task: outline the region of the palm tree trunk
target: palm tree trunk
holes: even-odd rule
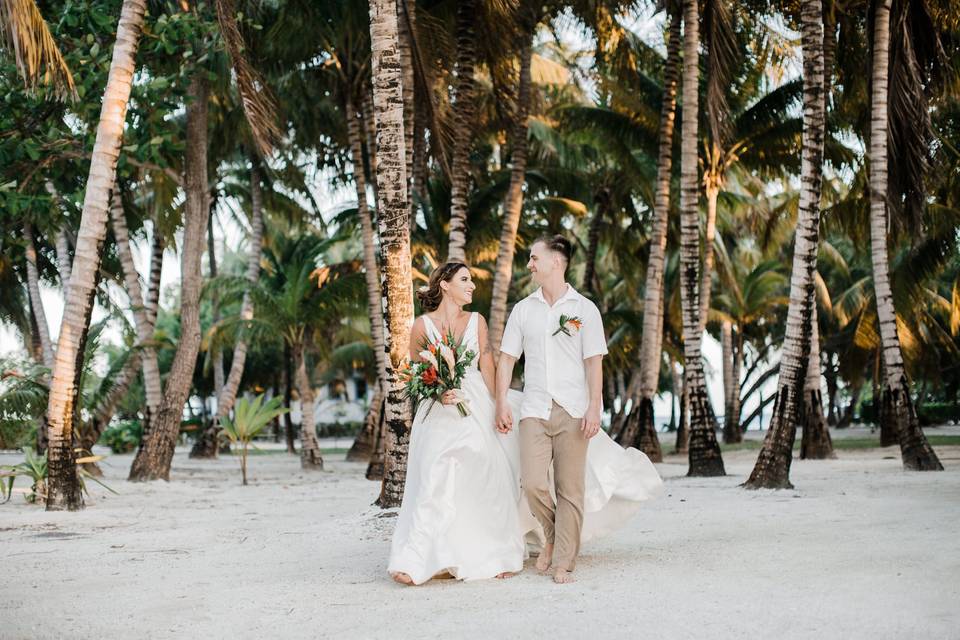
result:
[[[377,438],[376,431],[380,423],[384,396],[379,383],[375,388],[363,426],[354,441],[346,456],[346,461],[369,462],[373,453]]]
[[[110,195],[115,183],[116,167],[135,65],[135,58],[146,8],[145,0],[123,0],[121,13],[90,166],[71,277],[66,297],[50,390],[48,408],[48,510],[76,510],[83,507],[73,448],[73,434],[82,359],[106,229]]]
[[[146,433],[132,465],[129,477],[130,481],[168,480],[184,407],[188,399],[201,339],[200,312],[200,295],[202,283],[201,260],[204,250],[204,239],[209,213],[207,167],[207,83],[199,74],[191,80],[188,92],[186,135],[187,142],[184,164],[185,201],[181,269],[180,339],[167,380],[164,396],[150,432]]]
[[[729,419],[725,427],[729,427],[729,437],[725,428],[724,434],[725,442],[738,443],[743,440],[743,431],[740,421],[742,404],[740,395],[741,391],[740,375],[743,363],[743,350],[744,340],[742,332],[738,330],[735,334],[733,342],[733,368],[731,381]]]
[[[235,342],[230,369],[217,394],[217,410],[211,427],[197,441],[190,454],[190,458],[215,458],[219,450],[220,421],[229,414],[235,404],[245,366],[245,362],[249,347],[247,340],[241,335]],[[245,278],[250,285],[255,285],[259,277],[263,238],[263,222],[261,180],[258,158],[252,158],[250,177],[251,184],[250,245],[245,274]],[[244,293],[239,317],[248,322],[253,319],[254,305],[249,293]]]
[[[699,9],[697,0],[684,0],[683,78],[682,91],[683,98],[681,154],[681,304],[683,312],[683,332],[686,388],[690,415],[689,464],[688,476],[711,476],[726,475],[715,431],[716,419],[707,393],[701,355],[701,312],[698,295],[699,276],[698,169],[698,89]]]
[[[284,348],[284,405],[289,410],[284,414],[285,434],[287,449],[287,453],[292,454],[296,454],[295,440],[295,431],[291,415],[292,399],[292,391],[294,383],[293,378],[292,356],[290,348],[285,341]]]
[[[646,433],[648,438],[657,439],[653,402],[658,386],[662,352],[662,333],[664,297],[663,284],[667,234],[670,204],[670,187],[672,167],[672,156],[680,59],[681,37],[681,12],[674,12],[671,18],[667,48],[659,126],[659,135],[656,186],[649,255],[645,280],[643,328],[641,342],[638,404],[643,405],[638,433]],[[624,446],[635,445],[628,439],[624,439]]]
[[[151,253],[148,286],[144,303],[148,320],[151,328],[155,328],[158,311],[162,269],[165,246],[162,235],[158,231],[156,222],[154,222],[151,244]]]
[[[71,260],[69,254],[69,242],[66,229],[67,217],[64,212],[61,226],[57,233],[55,248],[56,252],[59,276],[62,288],[65,290],[70,279],[71,265]],[[62,211],[62,200],[56,188],[50,180],[45,182],[45,188],[47,192]]]
[[[54,352],[39,288],[39,273],[37,265],[38,255],[32,226],[28,221],[24,226],[24,238],[26,242],[26,265],[28,294],[31,307],[38,326],[36,334],[40,341],[43,365],[52,371],[54,364]]]
[[[96,444],[116,412],[116,407],[123,398],[136,378],[141,365],[142,352],[129,355],[128,360],[115,378],[109,391],[93,412],[91,420],[84,426],[80,439],[80,447],[85,452],[92,451],[92,447]],[[83,463],[84,470],[90,474],[98,477],[102,476],[102,472],[95,462]]]
[[[316,427],[314,411],[315,400],[312,386],[307,371],[305,352],[305,348],[302,339],[292,345],[297,389],[299,397],[301,413],[301,468],[307,470],[323,470],[323,461],[318,441],[316,435]]]
[[[875,5],[872,71],[871,120],[869,158],[871,251],[877,312],[883,359],[883,374],[881,386],[881,421],[889,420],[898,435],[904,469],[922,471],[944,469],[920,427],[910,395],[896,324],[897,320],[889,274],[890,265],[887,244],[887,196],[888,82],[891,0],[877,0]]]
[[[398,28],[402,74],[404,112],[405,164],[406,169],[408,206],[413,218],[413,192],[411,180],[413,176],[414,143],[415,121],[415,77],[413,59],[413,39],[415,35],[412,30],[414,22],[415,0],[397,0]]]
[[[458,4],[456,34],[457,55],[455,100],[453,106],[453,141],[451,187],[451,203],[447,260],[465,262],[467,201],[470,185],[470,168],[469,155],[472,148],[475,107],[476,106],[474,68],[476,61],[476,4],[474,0],[461,0]]]
[[[703,270],[700,291],[700,321],[701,333],[705,330],[709,311],[712,292],[712,276],[714,261],[714,244],[716,232],[716,223],[717,205],[719,190],[719,177],[714,176],[707,180],[706,192],[707,212],[704,234],[704,257]]]
[[[140,351],[146,403],[144,409],[143,432],[144,436],[151,431],[151,426],[160,406],[163,394],[160,370],[156,351],[153,345],[154,327],[147,314],[143,299],[139,276],[134,263],[123,205],[119,194],[115,193],[112,198],[111,207],[111,222],[118,255],[124,275],[124,282],[130,303],[137,335],[137,341]]]
[[[815,298],[811,303],[812,311],[811,345],[806,376],[804,384],[804,400],[800,459],[827,459],[836,458],[826,420],[823,411],[821,389],[821,367],[818,314]]]
[[[820,0],[804,0],[801,5],[801,37],[803,60],[803,123],[800,196],[785,336],[771,421],[761,450],[752,472],[744,486],[749,489],[766,488],[792,488],[789,477],[797,424],[801,416],[807,359],[810,355],[812,333],[815,329],[814,320],[813,277],[817,262],[825,118],[823,70],[823,26]]]
[[[529,35],[523,43],[520,53],[520,68],[518,88],[517,110],[512,134],[511,175],[504,206],[503,220],[494,276],[489,324],[489,340],[493,350],[494,362],[499,358],[499,350],[507,318],[507,302],[510,284],[513,274],[513,265],[517,235],[523,203],[523,196],[528,150],[528,115],[530,106],[532,43]]]
[[[212,206],[207,222],[207,242],[208,276],[211,281],[218,276],[215,242],[213,228],[214,218],[213,213],[214,207]],[[223,354],[220,347],[215,347],[212,356],[212,365],[214,381],[214,397],[219,398],[222,392],[224,381]],[[214,324],[220,322],[219,296],[215,288],[210,295],[212,310],[212,320]]]
[[[611,196],[608,188],[602,186],[595,195],[595,211],[589,226],[588,233],[587,252],[585,258],[585,265],[582,283],[582,290],[595,299],[598,294],[596,283],[596,261],[599,245],[600,230],[604,219],[609,213]]]
[[[367,202],[366,179],[363,170],[360,123],[354,107],[352,97],[348,95],[346,106],[348,130],[354,171],[354,177],[362,235],[364,271],[367,288],[368,306],[373,347],[377,369],[377,384],[363,430],[348,454],[347,459],[368,459],[372,451],[374,436],[372,430],[379,421],[384,391],[384,382],[387,376],[387,354],[384,337],[384,321],[374,233],[371,213]]]
[[[406,474],[406,462],[411,420],[410,404],[395,371],[405,357],[413,318],[413,308],[409,212],[407,195],[401,66],[398,53],[398,26],[395,0],[373,0],[370,4],[370,17],[374,112],[376,124],[377,156],[377,180],[379,196],[378,216],[381,246],[381,285],[385,326],[385,344],[390,356],[386,364],[385,388],[387,395],[385,410],[386,435],[384,479],[379,505],[385,508],[400,506]]]

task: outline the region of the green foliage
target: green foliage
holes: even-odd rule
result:
[[[25,496],[26,500],[33,503],[46,501],[46,486],[48,475],[48,463],[46,451],[43,455],[36,455],[29,447],[25,452],[25,458],[23,462],[13,465],[0,466],[0,493],[4,498],[5,503],[11,498],[15,479],[19,477],[27,477],[32,481],[30,493]],[[118,493],[97,478],[93,476],[83,469],[82,464],[96,462],[102,459],[102,456],[87,455],[76,459],[76,461],[81,489],[84,493],[88,493],[85,482],[86,479],[91,479],[113,493]]]
[[[141,440],[143,427],[141,421],[137,419],[131,419],[121,421],[111,425],[101,434],[98,444],[109,447],[113,453],[119,454],[132,452],[139,444]]]
[[[281,406],[282,398],[275,397],[264,403],[264,396],[261,394],[250,400],[244,397],[239,399],[234,406],[234,414],[232,418],[226,417],[221,422],[222,429],[219,435],[226,439],[234,446],[240,446],[240,461],[243,485],[247,485],[247,463],[248,449],[253,441],[274,418],[287,412],[289,410]]]

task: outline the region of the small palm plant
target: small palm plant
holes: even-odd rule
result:
[[[25,452],[25,460],[17,465],[9,465],[0,467],[0,493],[4,498],[4,503],[12,497],[12,490],[16,478],[20,476],[29,477],[32,481],[31,492],[25,496],[26,500],[31,503],[46,502],[47,494],[48,464],[46,451],[41,455],[35,454],[29,447]],[[82,456],[74,460],[78,467],[78,472],[81,490],[87,493],[84,479],[91,479],[113,493],[117,492],[82,468],[81,464],[97,462],[104,458],[99,455],[81,455],[87,452],[77,448],[76,452]]]
[[[245,398],[240,399],[235,405],[233,418],[223,418],[221,436],[227,438],[233,446],[239,446],[240,452],[240,464],[242,475],[242,484],[247,486],[247,463],[248,449],[254,439],[274,418],[287,412],[286,408],[280,406],[281,398],[276,396],[265,403],[263,394],[257,396],[251,401]]]

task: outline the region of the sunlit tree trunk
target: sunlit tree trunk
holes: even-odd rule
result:
[[[385,346],[389,354],[384,382],[387,395],[385,410],[386,435],[384,479],[379,505],[385,508],[398,506],[402,500],[411,422],[411,406],[395,370],[405,358],[413,317],[413,306],[410,237],[410,210],[408,206],[405,154],[403,92],[396,6],[395,0],[371,0],[370,17],[374,111],[376,130],[378,209],[381,255],[381,283],[385,329]]]
[[[657,440],[657,450],[659,445],[653,408],[653,400],[658,388],[662,350],[662,333],[664,294],[663,287],[667,234],[670,204],[670,187],[672,168],[672,158],[681,46],[681,15],[679,10],[672,15],[667,43],[667,55],[664,71],[663,92],[660,115],[656,186],[649,255],[645,280],[644,299],[644,314],[640,353],[639,394],[635,404],[638,413],[637,434],[626,434],[622,441],[625,446],[634,446],[639,436],[644,433],[649,440]],[[652,452],[644,451],[649,456]]]
[[[811,346],[804,386],[803,399],[804,404],[800,455],[800,459],[827,459],[836,457],[826,419],[823,412],[821,388],[821,368],[818,313],[815,298],[811,304],[812,313],[811,330]]]
[[[207,167],[207,82],[198,75],[189,85],[186,121],[186,147],[184,165],[184,187],[186,195],[181,263],[180,338],[164,391],[164,397],[149,433],[144,433],[143,440],[132,465],[129,477],[130,481],[168,480],[185,404],[189,396],[195,364],[201,341],[200,310],[200,296],[202,284],[201,260],[205,247],[205,234],[209,213]]]
[[[520,52],[520,65],[517,105],[511,141],[511,175],[504,206],[502,225],[494,276],[489,324],[489,338],[494,354],[495,362],[498,356],[507,317],[507,302],[510,284],[513,274],[513,264],[516,247],[516,240],[523,204],[523,187],[525,180],[528,149],[528,118],[531,90],[531,72],[532,44],[529,37],[524,42]]]
[[[871,119],[869,157],[871,255],[883,364],[879,407],[881,421],[889,421],[898,437],[904,469],[917,471],[942,470],[943,466],[920,428],[911,398],[897,328],[897,319],[889,273],[887,196],[888,84],[891,0],[877,0],[875,4],[871,94]]]
[[[135,65],[135,61],[146,5],[145,0],[123,0],[120,19],[91,160],[70,282],[68,286],[51,383],[47,415],[49,440],[48,459],[48,494],[46,506],[48,510],[75,510],[83,507],[73,448],[74,427],[80,370],[106,231],[110,195],[115,183],[116,167]]]
[[[470,186],[470,164],[469,160],[473,139],[472,133],[476,102],[475,91],[474,67],[476,62],[476,32],[477,8],[474,0],[460,0],[457,6],[456,37],[457,52],[455,97],[453,107],[453,142],[451,186],[451,203],[447,260],[465,262],[467,210],[468,206],[467,198]]]
[[[803,390],[811,348],[811,336],[814,329],[813,288],[817,260],[825,118],[823,71],[823,30],[820,0],[804,0],[801,5],[801,37],[803,60],[803,123],[800,195],[785,336],[782,351],[772,417],[763,445],[751,475],[744,485],[748,489],[767,488],[792,488],[789,477],[797,424],[802,416]]]
[[[699,192],[698,167],[698,88],[699,10],[697,0],[684,0],[683,76],[682,89],[683,104],[682,115],[680,198],[681,222],[681,303],[682,309],[686,391],[690,411],[689,467],[688,476],[713,476],[726,474],[715,432],[716,419],[707,393],[701,354],[702,326],[698,293],[700,260],[698,212]]]

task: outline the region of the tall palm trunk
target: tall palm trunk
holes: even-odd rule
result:
[[[585,265],[581,289],[596,299],[598,292],[596,284],[596,262],[599,246],[600,232],[604,219],[609,215],[611,194],[607,187],[601,187],[595,194],[595,210],[589,226],[588,233],[587,252],[585,258]]]
[[[888,82],[891,0],[877,0],[875,5],[872,70],[871,120],[869,158],[871,251],[874,284],[883,361],[883,373],[881,388],[881,422],[889,421],[899,440],[904,469],[922,471],[944,469],[920,427],[910,395],[896,324],[896,314],[889,274],[890,267],[887,243],[887,199]]]
[[[79,376],[100,263],[102,246],[105,238],[110,195],[115,182],[116,167],[135,65],[135,58],[146,8],[146,0],[123,0],[120,19],[92,155],[73,265],[57,347],[48,403],[48,510],[76,510],[83,507],[73,448],[74,426],[78,396]]]
[[[209,213],[207,167],[207,82],[198,74],[189,84],[186,120],[186,147],[184,165],[185,202],[181,270],[180,339],[167,380],[164,397],[149,433],[145,432],[129,474],[130,481],[168,480],[184,407],[189,395],[201,338],[200,316],[201,262]]]
[[[698,291],[699,280],[698,163],[698,89],[699,9],[697,0],[684,0],[683,89],[681,160],[681,291],[686,391],[688,397],[690,415],[689,466],[688,476],[715,476],[726,474],[715,432],[715,416],[707,393],[701,354],[702,327]]]
[[[704,255],[703,270],[700,288],[700,321],[701,333],[705,330],[708,317],[712,292],[712,275],[714,263],[714,245],[716,233],[716,221],[718,197],[720,189],[721,179],[720,175],[709,175],[705,181],[705,188],[707,211],[704,233]],[[721,153],[716,148],[713,153]]]
[[[65,291],[70,278],[71,266],[71,260],[69,254],[69,242],[66,227],[67,218],[64,212],[62,220],[62,225],[58,231],[55,245],[58,269],[61,285]],[[58,206],[62,210],[62,200],[56,188],[50,180],[45,182],[45,188],[51,198]]]
[[[744,485],[748,489],[767,488],[792,488],[789,478],[796,427],[801,415],[807,360],[811,353],[811,337],[814,330],[813,287],[817,260],[822,168],[824,148],[825,111],[823,72],[823,30],[820,0],[804,0],[801,5],[801,37],[803,60],[803,122],[800,196],[786,327],[772,417],[763,445],[751,475]]]
[[[507,317],[507,300],[512,277],[517,235],[523,203],[523,192],[528,152],[528,115],[530,106],[532,43],[529,34],[521,46],[517,105],[511,143],[511,176],[505,201],[502,226],[493,284],[489,328],[489,338],[495,361],[499,358],[500,347]]]
[[[415,36],[413,29],[415,17],[415,0],[397,0],[398,28],[402,74],[404,113],[404,135],[405,143],[404,150],[407,184],[407,197],[412,219],[413,215],[413,191],[411,181],[413,174],[415,115],[415,76],[413,58],[413,40]]]
[[[724,433],[724,442],[729,444],[741,442],[743,432],[740,425],[741,403],[740,396],[741,390],[740,379],[743,357],[743,335],[738,329],[734,334],[731,324],[730,349],[730,373],[728,393],[725,410]],[[725,385],[727,373],[724,369]]]
[[[379,422],[379,416],[384,393],[384,384],[387,374],[387,361],[384,337],[384,320],[378,267],[376,256],[376,246],[371,212],[367,202],[366,179],[363,169],[362,148],[360,122],[351,96],[348,94],[346,105],[348,132],[352,160],[354,168],[354,178],[362,236],[364,273],[367,289],[368,312],[371,326],[371,335],[378,377],[375,389],[364,427],[347,456],[348,459],[368,459],[372,453],[375,437],[373,430]]]
[[[312,386],[307,371],[304,340],[301,336],[292,346],[292,353],[294,360],[296,384],[299,397],[301,413],[301,468],[308,470],[323,470],[323,461],[318,441],[316,435],[316,426],[314,409],[315,399]]]
[[[827,459],[836,457],[822,405],[821,382],[821,366],[818,315],[815,297],[811,304],[812,314],[811,345],[804,385],[803,402],[804,400],[800,459]]]
[[[197,441],[190,454],[191,458],[211,458],[216,457],[219,447],[220,422],[229,414],[235,404],[245,366],[245,362],[249,347],[247,340],[242,335],[235,342],[230,369],[217,394],[217,409],[212,425]],[[253,157],[250,174],[251,188],[251,203],[249,249],[245,274],[245,278],[250,285],[255,285],[259,278],[263,239],[263,213],[261,185],[261,176],[258,159]],[[241,319],[247,322],[253,319],[254,305],[249,293],[245,293],[242,300],[240,314]]]
[[[210,280],[216,279],[218,274],[215,241],[213,228],[215,208],[211,202],[210,213],[207,222],[207,242],[208,276]],[[214,382],[214,397],[219,398],[222,392],[224,381],[223,354],[221,349],[216,345],[212,345],[213,353],[211,358]],[[220,321],[219,294],[215,289],[210,295],[212,311],[212,321],[215,326]]]
[[[386,434],[384,480],[379,505],[386,508],[398,506],[402,499],[411,421],[411,407],[395,371],[405,357],[413,318],[413,307],[409,212],[407,193],[401,66],[398,51],[398,26],[395,0],[371,0],[370,5],[370,20],[374,111],[376,126],[377,179],[379,199],[378,215],[381,250],[381,285],[385,326],[385,348],[389,350],[389,359],[386,364],[385,387],[387,394],[385,413]]]
[[[149,284],[144,303],[148,320],[151,327],[155,327],[158,310],[161,277],[165,244],[162,236],[158,231],[156,223],[154,223],[151,245],[151,253],[149,269]]]
[[[29,302],[38,326],[36,334],[40,341],[43,365],[52,370],[54,366],[54,354],[44,307],[40,295],[39,283],[38,256],[32,225],[28,222],[24,224],[24,238],[26,242],[26,267]]]
[[[154,419],[159,409],[163,395],[161,377],[157,354],[153,344],[154,328],[145,307],[138,273],[134,264],[124,210],[119,193],[114,193],[111,205],[111,221],[118,255],[124,275],[124,282],[130,303],[137,335],[137,344],[140,351],[146,403],[144,408],[143,433],[149,433]]]
[[[295,432],[290,409],[292,405],[292,390],[295,383],[293,378],[292,354],[289,345],[284,342],[284,404],[289,410],[284,414],[285,436],[287,453],[296,455],[295,438]]]
[[[653,402],[658,386],[662,352],[662,334],[664,297],[663,284],[670,201],[670,187],[672,168],[672,157],[681,45],[681,13],[675,11],[671,18],[664,71],[663,92],[660,115],[656,186],[650,246],[645,282],[643,327],[640,351],[639,395],[635,400],[635,410],[638,414],[636,433],[626,433],[622,439],[623,446],[634,446],[643,438],[659,443],[656,429]],[[654,451],[644,451],[649,457]]]
[[[451,202],[447,261],[465,261],[467,200],[470,184],[470,166],[469,159],[473,138],[472,134],[475,109],[475,87],[474,68],[476,61],[476,4],[474,0],[461,0],[458,4],[456,34],[457,58],[456,68],[457,72],[453,120],[453,141],[451,187]]]

